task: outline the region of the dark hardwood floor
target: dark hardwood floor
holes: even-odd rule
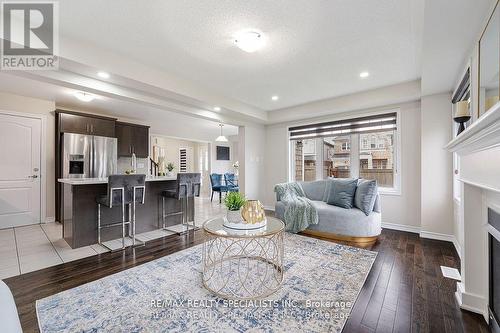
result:
[[[454,298],[455,281],[441,277],[440,264],[458,268],[459,262],[457,255],[451,243],[421,239],[415,234],[388,230],[384,230],[379,240],[371,249],[379,253],[343,331],[345,332],[489,332],[488,327],[481,316],[470,312],[460,310]],[[10,278],[5,280],[13,292],[24,332],[38,332],[35,305],[36,300],[83,284],[201,243],[203,239],[201,231],[196,231],[191,244],[183,237],[174,235],[150,242],[144,247],[111,253],[106,253]]]

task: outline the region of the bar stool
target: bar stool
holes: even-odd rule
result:
[[[101,242],[101,229],[106,228],[120,226],[122,227],[122,249],[125,249],[126,229],[126,225],[128,225],[128,234],[132,241],[132,246],[136,245],[135,231],[136,213],[136,204],[144,204],[145,196],[145,181],[146,175],[140,174],[136,175],[112,175],[108,177],[107,194],[96,197],[98,213],[97,221],[98,239],[98,243],[112,250],[112,249]],[[122,221],[103,225],[101,222],[101,205],[111,209],[116,206],[121,206],[122,210]],[[128,222],[126,219],[126,208],[128,205]],[[140,245],[145,245],[142,241]]]
[[[201,173],[178,173],[177,176],[176,185],[175,189],[161,191],[162,203],[162,229],[180,234],[187,233],[189,230],[189,222],[194,222],[191,229],[196,230],[197,228],[194,219],[194,212],[193,215],[193,220],[190,221],[189,215],[189,198],[199,197],[200,193],[201,181],[200,183]],[[166,227],[166,218],[181,215],[181,224],[185,225],[186,229],[182,231],[171,230]],[[174,199],[180,201],[181,210],[179,211],[167,213],[165,211],[165,199]]]

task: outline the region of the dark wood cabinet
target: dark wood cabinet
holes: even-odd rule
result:
[[[149,127],[145,126],[120,122],[116,122],[116,136],[118,140],[118,156],[129,157],[134,153],[139,158],[147,158],[149,155]]]
[[[59,121],[60,123],[59,128],[61,133],[72,133],[93,135],[100,136],[115,137],[115,119],[89,115],[85,115],[73,113],[59,113]]]

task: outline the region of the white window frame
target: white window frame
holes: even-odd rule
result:
[[[400,196],[402,193],[402,186],[401,182],[402,176],[401,131],[402,133],[401,116],[401,112],[399,108],[395,109],[380,110],[375,112],[364,113],[339,118],[327,119],[321,121],[331,121],[347,119],[358,117],[368,116],[389,113],[396,113],[396,129],[393,137],[394,155],[394,161],[393,165],[394,175],[394,186],[390,188],[384,187],[379,187],[379,193],[382,195],[387,195]],[[351,152],[350,156],[351,162],[351,175],[354,177],[358,177],[360,168],[359,153],[361,142],[359,135],[353,134],[351,137]],[[292,181],[295,174],[294,169],[294,153],[292,139],[291,141],[289,135],[287,135],[288,145],[287,143],[288,153],[288,180]],[[317,175],[317,180],[322,179],[323,175]],[[286,127],[289,134],[289,128],[296,125]],[[368,143],[371,150],[371,142],[369,141]],[[307,123],[303,123],[302,125],[307,125]]]

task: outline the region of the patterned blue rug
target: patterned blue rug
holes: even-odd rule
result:
[[[287,233],[285,237],[285,278],[280,290],[266,299],[236,302],[218,298],[202,287],[201,278],[201,245],[193,247],[98,280],[37,301],[36,308],[41,332],[262,332],[341,332],[377,254],[374,252]]]

